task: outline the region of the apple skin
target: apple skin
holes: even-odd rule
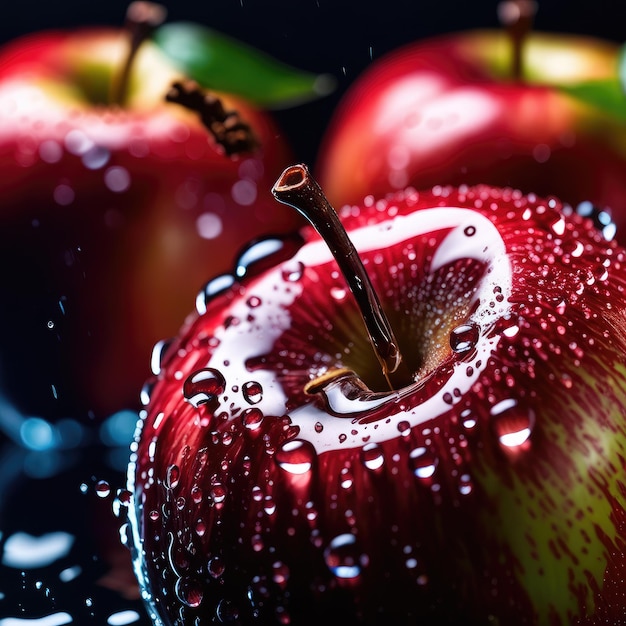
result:
[[[513,50],[506,32],[484,30],[449,34],[409,44],[385,55],[370,65],[348,90],[333,117],[321,144],[316,175],[332,204],[359,203],[366,194],[380,195],[410,185],[419,189],[441,184],[486,184],[512,187],[542,195],[553,194],[574,206],[583,201],[612,210],[618,233],[626,231],[626,118],[586,103],[582,93],[592,85],[611,84],[616,94],[619,90],[617,63],[620,48],[614,43],[583,36],[531,33],[524,43],[521,80],[511,76]],[[626,97],[612,94],[622,112],[626,109]]]
[[[300,223],[291,210],[276,205],[268,189],[290,158],[290,147],[269,115],[229,96],[223,96],[224,108],[237,110],[252,127],[261,145],[260,151],[229,158],[216,146],[196,114],[163,100],[173,80],[181,77],[150,42],[143,44],[134,62],[126,101],[120,106],[108,102],[113,76],[121,69],[128,45],[122,29],[86,28],[75,31],[38,33],[7,44],[0,51],[0,140],[1,256],[0,291],[11,306],[2,307],[0,348],[3,385],[23,411],[50,417],[91,413],[101,417],[121,408],[139,407],[138,391],[150,370],[146,358],[156,340],[176,332],[191,300],[208,276],[230,267],[237,249],[261,234],[290,231]]]
[[[155,624],[308,624],[557,625],[620,623],[625,610],[626,485],[624,481],[626,381],[626,252],[554,198],[544,199],[512,190],[478,186],[403,192],[342,209],[340,216],[361,256],[417,382],[389,392],[367,340],[356,307],[326,247],[312,229],[303,231],[304,246],[244,275],[204,304],[157,360],[128,468],[129,512],[128,543],[146,604]],[[336,368],[352,370],[324,384],[312,382]]]

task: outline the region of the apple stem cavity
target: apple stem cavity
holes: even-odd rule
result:
[[[359,255],[342,224],[336,211],[330,204],[319,185],[312,177],[307,167],[303,163],[286,168],[272,188],[273,195],[280,202],[293,207],[309,221],[328,246],[355,299],[367,330],[370,341],[390,388],[395,389],[390,375],[403,376],[402,383],[406,382],[406,373],[400,370],[403,362],[398,343]]]
[[[250,125],[245,122],[237,111],[225,109],[222,102],[218,97],[203,89],[195,82],[191,80],[174,82],[166,96],[168,102],[176,103],[192,111],[198,113],[203,124],[213,137],[216,143],[222,147],[226,155],[230,157],[245,153],[252,153],[259,147],[259,143]]]
[[[498,17],[501,24],[507,31],[512,47],[511,76],[514,80],[523,80],[523,51],[525,42],[532,29],[538,6],[536,1],[532,0],[504,0],[497,6]]]
[[[126,12],[125,28],[129,35],[129,43],[128,52],[123,64],[121,71],[113,82],[111,96],[111,103],[122,105],[126,101],[131,71],[137,54],[142,45],[152,34],[154,30],[164,22],[167,16],[167,9],[161,4],[138,0],[129,5]]]

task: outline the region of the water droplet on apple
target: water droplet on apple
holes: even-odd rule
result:
[[[225,570],[225,565],[223,560],[220,556],[215,556],[209,560],[208,564],[208,568],[209,573],[212,577],[217,579],[222,575]]]
[[[171,344],[171,340],[160,340],[154,345],[151,356],[150,362],[150,366],[152,373],[156,376],[161,372],[163,361],[164,356],[168,349]]]
[[[409,435],[411,431],[411,427],[409,422],[405,420],[402,420],[397,424],[397,428],[401,436],[405,437]]]
[[[249,430],[254,431],[258,429],[263,421],[264,417],[262,411],[257,408],[249,408],[242,412],[241,417],[242,422],[245,428]]]
[[[492,418],[493,427],[499,442],[504,448],[513,450],[522,448],[527,442],[531,435],[535,420],[534,411],[520,406],[515,398],[508,398],[499,402],[492,407],[490,411]]]
[[[201,603],[203,599],[203,593],[202,588],[198,582],[190,578],[182,577],[177,580],[175,587],[175,594],[182,603],[191,608],[197,608]]]
[[[243,251],[237,260],[235,273],[238,278],[254,276],[265,270],[291,258],[302,245],[302,239],[298,236],[290,237],[272,237],[263,239],[252,243]]]
[[[434,474],[437,468],[438,462],[438,458],[431,452],[424,447],[417,447],[410,452],[409,457],[409,461],[410,467],[415,476],[423,480],[430,479]]]
[[[378,444],[374,443],[368,443],[361,449],[360,457],[363,464],[366,468],[374,471],[380,469],[384,464],[384,456],[382,450]]]
[[[263,390],[261,384],[255,381],[248,381],[242,385],[242,393],[245,399],[248,403],[253,405],[258,403],[262,400],[263,394]]]
[[[209,281],[199,293],[196,298],[196,309],[199,315],[204,315],[206,312],[209,304],[214,298],[230,289],[235,282],[235,278],[229,274],[222,274]]]
[[[223,623],[237,623],[239,619],[240,613],[239,608],[232,601],[223,598],[219,602],[216,609],[216,617]]]
[[[165,482],[165,487],[169,489],[174,489],[178,485],[180,477],[180,470],[178,466],[173,464],[167,468]]]
[[[192,373],[185,381],[183,387],[183,395],[185,400],[197,408],[201,405],[211,401],[224,392],[226,383],[222,374],[214,368],[205,368]]]
[[[362,568],[368,561],[367,557],[359,552],[355,536],[350,533],[344,533],[334,538],[327,547],[324,552],[324,558],[327,565],[331,571],[337,578],[344,579],[352,579],[356,578],[361,574]]]
[[[303,263],[298,261],[299,262],[289,263],[284,266],[282,270],[282,276],[285,281],[290,282],[297,282],[303,278],[305,268]]]
[[[450,346],[453,351],[458,354],[462,354],[474,349],[479,340],[480,332],[478,325],[471,323],[467,323],[458,326],[451,331],[450,336]]]
[[[295,439],[282,444],[276,453],[275,458],[276,463],[284,470],[289,473],[295,475],[303,475],[311,470],[316,457],[315,450],[311,443],[303,440]]]

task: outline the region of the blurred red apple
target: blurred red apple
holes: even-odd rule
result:
[[[337,206],[360,202],[367,193],[376,196],[411,185],[417,188],[429,188],[435,185],[484,183],[513,187],[543,195],[553,194],[573,205],[587,200],[602,209],[610,206],[620,229],[626,232],[626,101],[618,74],[620,48],[613,43],[588,37],[534,32],[525,35],[522,18],[509,30],[453,33],[407,45],[374,62],[350,88],[334,116],[320,150],[317,175],[330,200]],[[504,5],[508,11],[523,11],[530,4],[518,2]]]
[[[151,40],[138,49],[122,89],[119,84],[129,52],[128,33],[121,29],[87,28],[73,32],[43,32],[8,43],[0,51],[0,225],[0,291],[4,300],[0,317],[1,380],[23,410],[53,416],[92,410],[99,415],[138,402],[138,392],[149,371],[149,351],[156,340],[175,333],[187,311],[188,304],[207,278],[229,268],[239,247],[261,234],[290,231],[299,223],[292,211],[277,204],[270,194],[271,185],[290,158],[289,146],[268,114],[232,96],[219,95],[228,120],[245,120],[259,145],[229,157],[213,139],[196,113],[164,100],[172,81],[183,76]]]

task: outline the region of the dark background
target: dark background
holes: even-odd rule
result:
[[[58,457],[7,446],[0,449],[0,558],[8,538],[22,531],[36,537],[55,531],[67,532],[76,538],[70,552],[48,567],[22,570],[0,564],[0,626],[6,617],[34,618],[57,613],[67,613],[75,624],[104,625],[111,614],[126,610],[136,611],[127,623],[149,625],[139,600],[128,597],[127,556],[114,548],[118,523],[111,514],[116,488],[123,484],[123,467],[129,448],[101,438],[96,446]],[[169,21],[194,20],[242,40],[287,63],[306,70],[333,74],[338,80],[338,88],[330,97],[289,110],[275,113],[300,160],[313,164],[321,136],[336,104],[348,87],[371,62],[394,48],[427,36],[472,28],[497,27],[496,0],[383,0],[379,3],[369,0],[179,0],[164,3],[169,9]],[[43,29],[72,28],[81,25],[122,25],[127,4],[126,0],[74,0],[62,3],[16,0],[0,21],[0,44],[18,36]],[[590,34],[618,42],[626,41],[626,31],[617,0],[540,0],[535,25],[537,30]],[[95,494],[95,483],[103,478],[110,481],[114,492],[102,501]],[[76,578],[65,582],[60,579],[60,572],[78,566]],[[120,553],[123,567],[114,565]],[[103,526],[94,532],[95,519]]]

